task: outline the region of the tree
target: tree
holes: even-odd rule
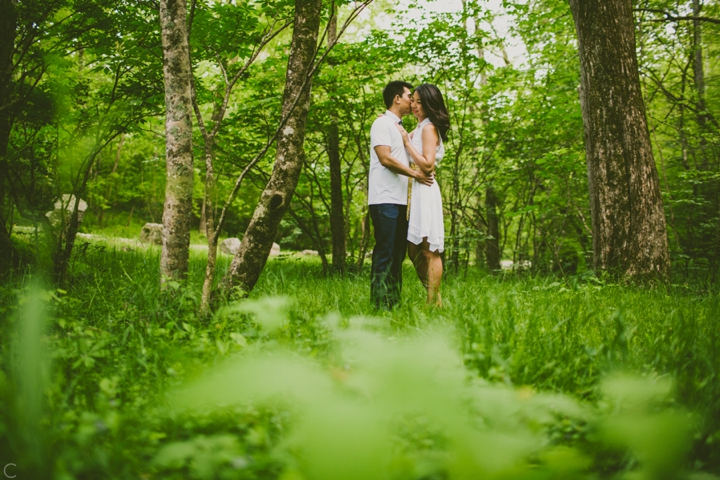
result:
[[[163,234],[160,272],[163,279],[182,279],[187,275],[189,260],[189,251],[192,210],[193,176],[191,76],[188,33],[186,15],[186,2],[182,0],[160,0],[160,20],[163,51],[163,71],[165,83],[166,127],[166,159],[167,177],[165,201],[163,217]]]
[[[330,223],[332,235],[332,267],[334,272],[341,275],[345,274],[346,258],[346,244],[345,221],[343,201],[340,147],[339,121],[337,111],[331,111],[330,116],[330,121],[327,134],[327,149],[330,172],[331,199],[330,212]],[[330,26],[328,30],[328,45],[336,42],[337,18],[337,12],[333,11],[330,20]]]
[[[492,271],[500,270],[501,266],[500,238],[500,233],[497,210],[498,200],[495,190],[491,184],[485,189],[485,209],[487,221],[487,234],[488,236],[485,247],[485,257],[488,268]]]
[[[313,76],[326,56],[348,26],[372,0],[356,4],[332,43],[328,47],[323,55],[316,59],[318,53],[316,49],[322,1],[305,1],[297,0],[295,6],[295,19],[287,70],[280,125],[271,141],[277,138],[276,158],[272,174],[265,188],[238,250],[223,280],[223,288],[228,291],[238,288],[246,294],[252,290],[264,267],[284,213],[289,207],[302,170],[304,159],[304,148],[305,129]],[[246,169],[236,183],[233,196],[239,186]],[[264,149],[249,166],[254,164],[265,151]]]
[[[0,5],[0,12],[2,12],[0,23],[0,187],[3,191],[0,195],[0,213],[6,209],[4,204],[5,196],[5,185],[7,173],[5,158],[7,151],[7,145],[12,125],[12,120],[10,112],[10,94],[13,77],[13,56],[15,44],[15,36],[17,25],[17,15],[14,2],[10,0],[1,0]],[[12,260],[17,254],[14,248],[8,232],[6,228],[4,215],[0,214],[0,250],[7,252],[0,260],[0,275],[12,266]]]
[[[296,0],[293,34],[287,70],[282,112],[283,117],[287,119],[277,142],[276,159],[271,177],[262,195],[249,226],[246,231],[240,248],[234,258],[224,279],[224,286],[229,289],[237,286],[246,292],[251,291],[258,279],[266,262],[280,222],[295,190],[302,166],[306,116],[310,101],[311,80],[307,76],[312,74],[319,28],[322,0]]]
[[[91,173],[102,151],[118,136],[139,124],[148,112],[156,78],[147,72],[159,67],[139,52],[143,50],[139,39],[151,36],[148,28],[138,28],[148,13],[142,8],[118,1],[112,8],[104,8],[93,0],[79,0],[73,4],[74,10],[70,13],[65,9],[67,1],[45,0],[41,2],[10,3],[16,8],[17,27],[6,38],[6,47],[11,49],[12,63],[5,63],[0,116],[5,129],[0,137],[0,184],[0,199],[3,230],[8,223],[12,226],[14,213],[37,226],[42,224],[45,243],[37,245],[38,259],[51,269],[55,282],[64,283],[79,224],[78,204],[86,196]],[[62,198],[69,215],[60,215],[52,220],[45,214]],[[67,194],[76,200],[68,205]],[[148,44],[155,44],[150,37]]]
[[[338,271],[329,262],[326,252],[332,252],[334,246],[342,248],[343,254],[334,253],[336,264],[346,268],[354,262],[353,270],[361,268],[370,235],[368,208],[366,199],[370,125],[385,108],[379,96],[386,82],[399,76],[404,64],[387,62],[387,58],[400,58],[392,41],[380,32],[374,32],[359,42],[343,42],[335,45],[313,80],[313,99],[308,115],[305,148],[306,160],[284,224],[295,227],[289,237],[282,239],[300,249],[311,248],[317,251],[325,272]],[[333,131],[337,126],[337,137]]]
[[[26,113],[28,100],[46,75],[48,68],[46,58],[57,51],[55,47],[63,42],[47,41],[56,13],[67,4],[62,0],[47,0],[19,3],[13,0],[1,0],[0,5],[0,72],[0,250],[9,253],[0,260],[0,274],[17,262],[17,254],[11,240],[7,222],[11,219],[14,206],[12,174],[8,158],[8,148],[13,127],[18,116]],[[31,112],[45,116],[46,112]]]
[[[639,80],[633,17],[631,0],[569,0],[576,28],[581,71],[580,98],[585,129],[586,152],[592,220],[594,263],[596,271],[607,271],[633,278],[666,280],[669,273],[669,257],[665,219],[657,172],[651,147],[643,97]]]
[[[651,135],[655,148],[670,235],[670,247],[675,272],[689,274],[708,273],[710,278],[715,278],[720,267],[720,131],[717,91],[718,49],[720,35],[720,14],[717,3],[694,0],[673,3],[668,0],[644,0],[637,4],[638,44],[641,78],[645,92]]]
[[[214,149],[226,114],[233,89],[259,56],[265,46],[284,30],[291,23],[285,18],[286,10],[273,5],[265,5],[266,11],[254,11],[250,9],[242,9],[230,4],[217,4],[203,11],[196,21],[200,29],[198,55],[193,56],[196,61],[201,55],[217,62],[217,66],[221,73],[222,85],[215,88],[212,97],[212,115],[209,121],[205,121],[201,112],[197,91],[199,82],[193,77],[192,101],[204,148],[205,174],[201,224],[208,241],[208,257],[201,298],[201,312],[208,312],[215,275],[218,241],[226,216],[222,215],[216,225],[216,214],[215,201],[217,180]],[[246,50],[248,55],[246,61],[238,66],[238,50]],[[258,19],[264,16],[268,17],[268,25],[263,25]],[[226,26],[230,28],[222,33],[216,32]],[[274,13],[277,17],[271,18],[269,13]]]

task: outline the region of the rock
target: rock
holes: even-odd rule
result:
[[[146,223],[143,227],[140,234],[140,241],[144,243],[150,243],[160,245],[162,245],[162,239],[163,225],[155,223]]]
[[[220,248],[222,252],[228,254],[235,255],[238,251],[242,242],[237,238],[229,238],[220,243]],[[276,256],[280,255],[280,247],[277,243],[273,243],[270,253],[271,256]]]
[[[76,197],[71,194],[65,194],[54,204],[54,209],[46,214],[52,225],[56,226],[60,225],[63,220],[67,229],[72,213],[75,207]],[[88,205],[84,200],[80,199],[78,206],[78,224],[81,223]]]
[[[227,238],[221,242],[220,247],[221,252],[231,255],[235,255],[238,251],[242,242],[237,238]]]
[[[301,255],[315,256],[319,255],[319,252],[314,250],[307,249],[300,252]]]
[[[500,262],[502,270],[526,270],[531,268],[532,262],[525,260],[520,261],[515,263],[511,260],[501,260]]]
[[[519,261],[517,264],[517,265],[516,269],[520,269],[525,270],[530,269],[532,266],[532,262],[528,260],[523,260],[525,261]]]

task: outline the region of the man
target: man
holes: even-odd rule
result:
[[[410,168],[409,161],[400,132],[395,124],[400,123],[403,116],[411,113],[411,84],[400,81],[392,81],[383,90],[383,99],[388,110],[372,124],[371,132],[370,165],[368,187],[368,200],[370,213],[374,228],[375,246],[372,259],[371,290],[371,300],[376,308],[392,309],[399,301],[402,284],[402,266],[406,252],[408,223],[406,217],[408,182],[408,176],[430,186],[433,182],[432,176]]]

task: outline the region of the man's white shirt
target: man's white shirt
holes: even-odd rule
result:
[[[371,128],[370,139],[370,165],[368,187],[368,205],[385,203],[407,205],[407,199],[408,177],[397,174],[382,165],[375,150],[375,146],[389,146],[391,156],[409,167],[409,159],[403,143],[402,136],[395,125],[401,120],[390,111],[386,111],[384,115],[375,120]]]

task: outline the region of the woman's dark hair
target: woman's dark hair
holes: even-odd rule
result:
[[[383,93],[383,97],[385,105],[389,109],[393,104],[395,97],[398,96],[402,97],[404,93],[404,89],[408,87],[408,90],[412,91],[413,87],[411,84],[403,81],[392,81],[384,88]]]
[[[443,141],[447,141],[447,133],[450,129],[450,124],[449,115],[441,92],[435,85],[429,84],[422,84],[414,89],[419,95],[422,106],[425,113],[436,128]]]

